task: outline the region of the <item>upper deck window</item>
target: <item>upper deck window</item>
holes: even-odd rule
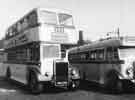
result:
[[[41,11],[39,14],[39,19],[41,23],[52,24],[57,24],[57,20],[56,13],[47,11]]]
[[[73,20],[72,15],[65,14],[63,13],[59,13],[58,18],[59,16],[59,21],[60,25],[69,26],[73,26]]]

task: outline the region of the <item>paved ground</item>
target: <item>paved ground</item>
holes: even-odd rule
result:
[[[20,84],[17,83],[13,81],[7,81],[3,76],[4,74],[1,68],[0,71],[0,100],[135,100],[135,92],[134,90],[126,91],[120,94],[115,94],[109,93],[102,88],[98,87],[97,85],[93,84],[92,83],[87,86],[81,88],[76,91],[68,91],[63,89],[57,88],[53,89],[49,89],[45,91],[39,95],[34,95],[30,94],[26,88]]]
[[[0,77],[0,100],[135,100],[135,92],[131,91],[130,92],[126,92],[119,94],[113,94],[109,93],[98,87],[92,84],[88,87],[82,88],[76,91],[69,91],[62,89],[57,88],[53,89],[48,89],[50,90],[45,91],[39,95],[33,95],[29,93],[25,87],[20,84],[17,83],[13,81],[6,81],[4,77]]]

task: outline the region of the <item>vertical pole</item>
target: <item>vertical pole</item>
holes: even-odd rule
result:
[[[118,27],[117,31],[118,39],[120,39],[120,32]]]
[[[79,36],[78,45],[83,45],[84,42],[83,37],[83,31],[81,29],[79,32]]]

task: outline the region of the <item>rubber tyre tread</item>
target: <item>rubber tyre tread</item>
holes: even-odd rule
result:
[[[31,73],[30,76],[30,80],[29,84],[30,90],[32,94],[40,94],[43,90],[43,84],[38,82],[37,76],[33,73]],[[33,83],[34,81],[34,85]]]
[[[107,82],[105,84],[105,89],[111,91],[109,92],[117,93],[121,93],[123,90],[123,85],[121,80],[119,79],[116,71],[113,70],[109,72],[106,77],[107,77]]]

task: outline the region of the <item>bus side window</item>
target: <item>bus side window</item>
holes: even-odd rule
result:
[[[79,53],[75,53],[73,56],[73,59],[76,60],[80,60],[80,56]]]
[[[81,55],[81,60],[88,60],[89,53],[90,52],[87,51],[83,52],[79,55]]]
[[[69,61],[72,60],[72,54],[68,54],[68,59]]]
[[[96,58],[96,51],[90,51],[89,54],[89,59],[91,60],[95,60]]]
[[[11,27],[9,30],[9,33],[8,34],[9,38],[13,36],[13,32]]]
[[[106,58],[109,60],[118,60],[118,53],[117,48],[107,48],[107,52],[106,55],[107,53]]]
[[[113,56],[113,51],[111,47],[109,48],[107,48],[106,53],[106,60],[112,60]]]
[[[88,60],[90,55],[89,56],[89,51],[87,51],[86,54],[86,60]]]
[[[73,54],[69,54],[68,57],[69,61],[75,60],[74,61],[79,59],[79,57],[77,53]]]
[[[104,60],[104,49],[99,49],[101,50],[97,50],[97,60]]]
[[[118,53],[118,49],[116,48],[113,49],[114,53],[113,51],[114,55],[113,53],[114,57],[114,60],[118,60],[119,58]]]
[[[32,48],[31,51],[32,55],[31,53],[32,57],[31,55],[32,58],[30,59],[35,62],[38,62],[40,58],[40,54],[39,51],[40,53],[39,48]]]

